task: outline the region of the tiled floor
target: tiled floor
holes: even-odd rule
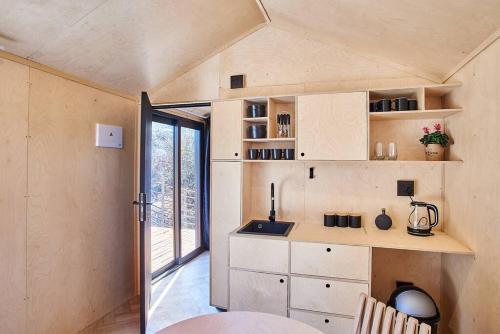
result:
[[[205,252],[198,257],[154,285],[152,289],[150,316],[148,323],[148,334],[152,334],[161,329],[179,321],[199,315],[214,313],[219,312],[216,308],[209,306],[209,253]]]

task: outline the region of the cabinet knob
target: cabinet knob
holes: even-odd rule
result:
[[[327,248],[326,250],[327,252],[331,252],[331,248]]]
[[[330,322],[329,319],[325,319],[324,321],[325,323],[329,323]]]
[[[280,283],[284,283],[284,279],[280,279]]]
[[[305,153],[303,152],[301,152],[301,156],[304,157],[305,155]]]
[[[238,153],[233,154],[237,157],[238,155]]]
[[[324,286],[326,286],[326,288],[330,288],[330,284],[328,283]]]

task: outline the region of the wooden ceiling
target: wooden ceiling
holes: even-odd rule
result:
[[[78,1],[56,0],[32,1],[0,0],[0,44],[9,52],[126,93],[135,94],[178,76],[266,22],[255,0],[142,0],[138,1],[122,0],[92,0]]]
[[[384,61],[419,76],[436,81],[442,81],[472,54],[483,43],[500,34],[500,0],[313,0],[143,0],[139,1],[121,0],[90,0],[82,1],[50,0],[38,1],[0,0],[0,49],[21,56],[128,94],[136,94],[142,90],[147,90],[174,79],[268,22],[261,9],[262,4],[275,28],[297,32],[312,39],[333,44],[377,61]]]
[[[352,50],[397,64],[417,74],[432,80],[441,81],[472,52],[500,28],[500,1],[496,0],[374,0],[261,0],[271,20],[271,24],[308,33],[311,37],[334,42],[348,47]]]

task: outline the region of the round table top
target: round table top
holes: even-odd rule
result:
[[[299,321],[271,314],[255,312],[246,312],[232,311],[195,317],[180,322],[170,326],[157,332],[157,334],[200,334],[198,333],[208,334],[276,334],[284,333],[289,334],[321,334],[322,332],[310,326]]]

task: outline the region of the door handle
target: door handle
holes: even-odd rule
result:
[[[153,203],[147,202],[147,197],[145,193],[139,193],[138,200],[139,201],[135,201],[134,199],[133,203],[134,205],[138,205],[139,211],[139,221],[141,222],[145,222],[146,220],[147,205],[151,205]]]

